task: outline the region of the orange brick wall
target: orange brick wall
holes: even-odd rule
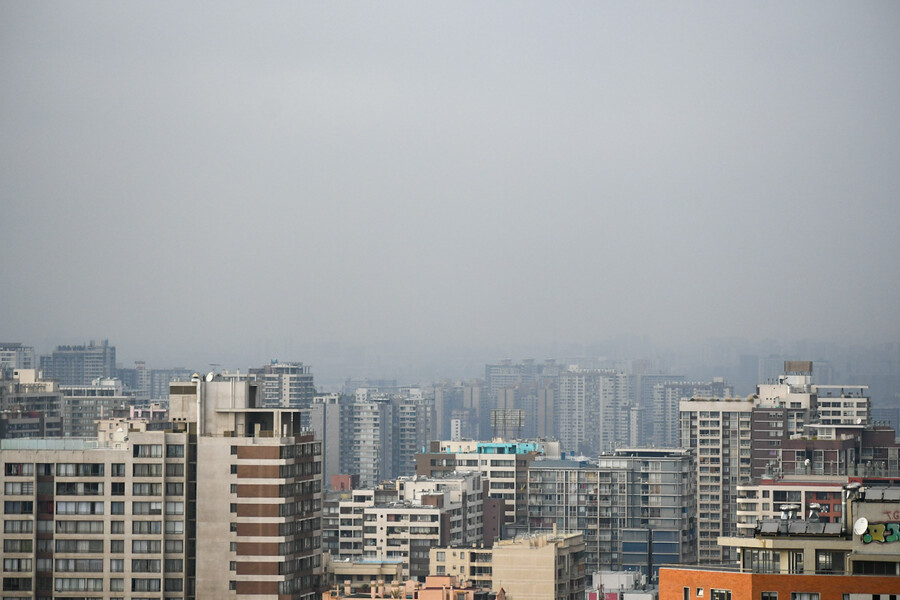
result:
[[[812,574],[796,575],[739,573],[685,569],[673,569],[661,568],[660,573],[660,600],[683,600],[683,587],[689,587],[688,600],[711,600],[711,589],[731,590],[731,600],[760,600],[762,591],[778,592],[778,600],[791,600],[791,592],[811,592],[820,594],[820,600],[843,600],[844,593],[885,594],[900,594],[900,577],[817,575]],[[703,596],[697,596],[698,587],[703,589]]]

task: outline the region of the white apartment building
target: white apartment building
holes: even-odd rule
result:
[[[398,478],[393,486],[385,485],[371,490],[353,490],[347,499],[338,501],[339,522],[337,535],[339,546],[337,558],[356,560],[402,560],[404,576],[424,576],[428,574],[428,552],[431,547],[442,545],[481,543],[483,528],[483,494],[480,474],[466,473],[440,478],[410,477]]]
[[[693,399],[680,402],[682,446],[695,449],[697,474],[698,559],[700,563],[711,563],[720,564],[733,561],[735,557],[732,549],[719,547],[717,537],[736,535],[737,485],[751,482],[751,416],[754,406],[753,399],[727,398],[723,399]]]
[[[604,451],[609,451],[620,445],[628,445],[630,441],[630,420],[629,379],[626,374],[607,370],[589,370],[572,367],[568,370],[560,373],[558,379],[558,396],[556,408],[559,439],[562,447],[566,452],[587,455],[597,455]]]

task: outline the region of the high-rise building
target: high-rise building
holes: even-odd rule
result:
[[[665,445],[657,443],[656,426],[657,422],[654,418],[655,390],[657,385],[674,382],[683,382],[685,378],[683,375],[672,375],[644,369],[642,365],[636,364],[631,367],[633,371],[629,376],[629,389],[631,396],[632,406],[638,409],[636,427],[632,427],[631,436],[635,445]]]
[[[21,439],[0,441],[3,482],[4,525],[2,535],[4,567],[3,596],[7,598],[173,599],[271,597],[311,600],[317,597],[321,567],[320,530],[320,444],[301,429],[297,411],[266,410],[258,406],[255,384],[197,380],[172,386],[172,424],[167,430],[148,430],[145,423],[124,420],[102,421],[96,439]]]
[[[401,560],[405,576],[424,577],[429,571],[428,554],[430,548],[443,545],[470,545],[482,543],[483,497],[481,475],[475,472],[454,474],[439,478],[402,477],[393,482],[387,482],[375,488],[341,493],[334,501],[339,518],[329,520],[329,526],[338,528],[324,533],[329,539],[337,541],[337,551],[332,550],[333,555],[340,559]]]
[[[38,370],[21,368],[14,370],[12,379],[0,380],[0,439],[23,438],[60,437],[63,435],[63,398],[56,381],[40,379]]]
[[[69,437],[94,438],[97,434],[97,422],[105,417],[111,417],[116,412],[125,409],[133,402],[134,398],[126,394],[122,382],[117,379],[105,378],[98,378],[88,385],[61,385],[60,390],[63,395],[63,435]]]
[[[422,451],[430,440],[433,420],[433,402],[423,396],[422,391],[416,387],[404,390],[402,394],[394,395],[391,400],[393,407],[393,430],[392,435],[394,442],[392,476],[407,476],[414,475],[416,471],[416,454]]]
[[[300,410],[261,407],[261,392],[255,383],[245,380],[220,380],[212,375],[211,380],[172,384],[170,392],[170,416],[174,424],[183,424],[196,440],[196,495],[199,508],[196,515],[196,597],[203,598],[262,596],[310,600],[317,597],[321,572],[321,443],[315,440],[311,431],[303,428]]]
[[[116,351],[115,346],[110,346],[108,340],[91,341],[89,345],[69,346],[60,346],[50,355],[41,356],[40,365],[44,378],[55,379],[62,385],[90,385],[95,378],[116,378]]]
[[[268,407],[305,408],[311,405],[315,394],[315,390],[311,368],[301,362],[283,362],[273,361],[261,368],[250,370],[251,375],[255,375],[261,387],[263,396],[263,405]]]
[[[3,378],[5,373],[18,369],[32,369],[36,368],[34,349],[21,343],[0,342],[0,378]]]
[[[630,438],[630,410],[628,378],[624,373],[607,370],[582,370],[574,367],[559,374],[558,381],[557,419],[559,439],[563,449],[567,452],[589,455],[598,455],[604,451],[609,451],[618,446],[628,445]]]
[[[530,530],[578,530],[583,533],[585,545],[585,562],[587,570],[635,570],[654,577],[661,564],[695,562],[697,542],[694,468],[694,456],[692,450],[676,448],[667,449],[645,448],[641,449],[621,449],[593,461],[559,460],[536,460],[530,464],[528,475],[528,525]]]
[[[490,442],[463,440],[459,441],[430,441],[428,452],[416,455],[416,474],[423,476],[438,477],[454,472],[480,472],[485,483],[486,497],[503,501],[505,514],[502,525],[508,532],[527,530],[527,480],[529,464],[540,456],[560,458],[559,442],[537,441],[509,441],[497,440]]]
[[[674,447],[680,445],[680,402],[687,399],[704,397],[713,398],[733,397],[732,389],[721,379],[716,379],[711,382],[694,382],[678,381],[654,384],[653,389],[652,419],[653,423],[653,444],[662,447]]]
[[[368,391],[358,391],[354,398],[340,404],[341,437],[340,472],[348,474],[358,474],[361,487],[374,487],[381,482],[392,478],[394,445],[393,434],[393,405],[388,396],[369,396]]]
[[[729,398],[719,399],[697,398],[680,402],[681,444],[696,451],[697,485],[698,559],[701,563],[725,564],[736,559],[734,552],[717,544],[718,536],[737,535],[737,485],[751,483],[751,419],[754,403],[752,399]]]

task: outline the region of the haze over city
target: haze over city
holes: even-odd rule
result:
[[[240,367],[276,358],[320,363],[332,354],[363,348],[387,354],[406,366],[438,355],[477,364],[510,354],[541,358],[605,347],[607,340],[634,340],[651,347],[696,344],[707,338],[873,344],[898,341],[898,245],[900,165],[900,7],[895,3],[736,3],[418,4],[4,2],[0,4],[0,162],[1,338],[35,344],[40,351],[103,336],[119,346],[122,361],[141,359],[160,365],[220,363]]]

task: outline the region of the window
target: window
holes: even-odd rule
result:
[[[124,572],[124,559],[110,559],[109,566],[109,572]]]
[[[809,592],[791,592],[791,600],[819,600],[819,593]]]
[[[147,592],[157,592],[161,590],[160,579],[150,579],[132,578],[132,591]]]
[[[162,458],[162,444],[135,444],[133,447],[133,456],[137,458]]]
[[[165,466],[166,477],[184,477],[184,463],[168,463]]]
[[[110,532],[113,534],[124,534],[124,521],[111,521],[110,526]]]
[[[175,483],[166,483],[166,488],[165,492],[167,496],[184,496],[184,484],[179,482]]]
[[[184,445],[166,444],[166,458],[184,458]]]
[[[160,515],[162,512],[162,502],[132,502],[132,515]]]
[[[238,451],[238,449],[236,445],[232,445],[230,448],[230,454],[233,455],[237,455]]]
[[[34,510],[34,502],[10,501],[4,501],[4,514],[33,514]]]
[[[120,501],[111,501],[111,507],[110,514],[114,514],[121,515],[125,514],[125,503]]]
[[[114,463],[110,465],[111,469],[111,477],[126,477],[126,467],[124,463]]]
[[[763,591],[765,592],[761,592],[761,596],[760,600],[778,600],[778,593],[776,592],[769,592]]]
[[[3,559],[3,572],[30,572],[32,569],[32,559]]]
[[[29,553],[33,551],[33,544],[31,539],[5,539],[3,542],[3,551],[9,553]]]
[[[177,502],[171,501],[165,503],[166,507],[165,514],[170,515],[184,515],[184,502]]]
[[[103,553],[103,540],[67,539],[57,539],[55,542],[55,551],[58,553]],[[59,570],[58,564],[56,569]]]
[[[179,535],[184,533],[184,522],[179,520],[180,521],[165,521],[165,534],[177,534]]]
[[[151,573],[160,572],[161,562],[159,559],[132,559],[132,571],[142,573]]]
[[[158,477],[162,475],[163,469],[163,465],[158,463],[138,463],[133,465],[133,475],[136,477]]]
[[[6,463],[4,467],[4,472],[6,476],[34,476],[34,465],[31,463]]]
[[[116,496],[125,496],[125,482],[111,482],[111,495]]]
[[[117,554],[124,553],[124,540],[110,540],[110,553]]]
[[[158,483],[133,483],[133,496],[159,496],[162,492],[162,484]]]
[[[136,554],[159,553],[161,550],[161,544],[159,540],[132,540],[132,553]]]
[[[166,559],[164,565],[166,573],[179,573],[183,572],[183,559]]]
[[[132,533],[138,535],[152,535],[161,533],[162,529],[162,521],[132,521]]]
[[[237,466],[236,464],[232,464],[231,466],[230,464],[230,473],[233,474],[237,474]]]
[[[231,484],[230,489],[230,493],[235,494],[237,494],[237,489],[238,491],[237,484]]]
[[[63,515],[80,515],[95,514],[100,515],[104,514],[104,504],[102,501],[98,502],[78,501],[79,502],[67,501],[60,501],[56,503],[56,514]]]
[[[711,593],[710,596],[711,600],[731,600],[731,590],[711,589]]]
[[[29,520],[6,520],[4,523],[4,533],[31,533],[33,530],[33,521]]]
[[[33,494],[34,487],[32,481],[27,481],[25,482],[6,482],[4,485],[4,491],[6,495],[29,495]]]
[[[124,579],[120,578],[115,579],[110,579],[110,591],[124,591]]]

